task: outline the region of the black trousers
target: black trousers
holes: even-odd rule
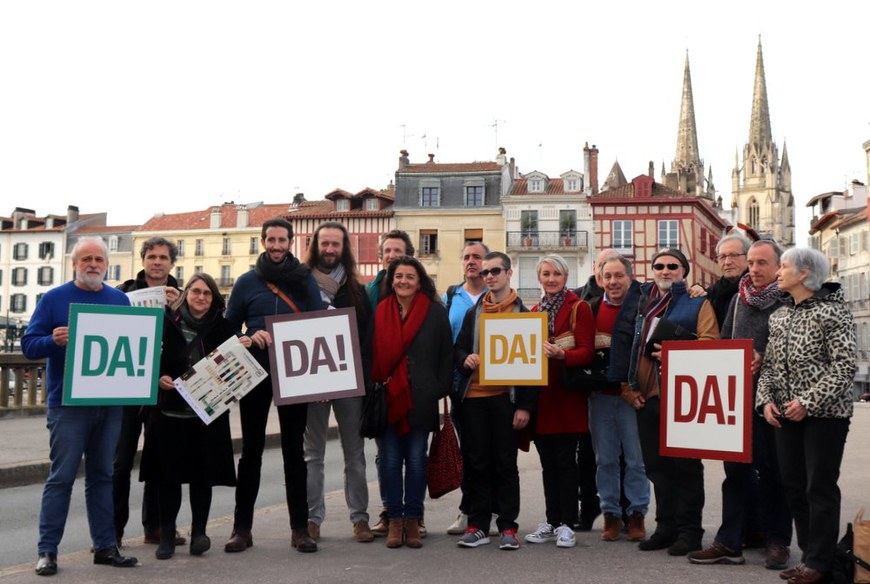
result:
[[[556,527],[563,524],[573,526],[578,520],[577,496],[578,490],[578,474],[576,458],[577,446],[580,434],[572,433],[568,434],[535,434],[534,439],[541,463],[545,501],[547,522]]]
[[[241,421],[243,444],[241,457],[239,461],[234,519],[234,530],[252,528],[254,510],[260,484],[263,451],[265,446],[265,433],[269,410],[272,403],[272,380],[267,378],[241,400],[239,406]],[[278,406],[286,494],[291,528],[307,528],[308,516],[307,491],[307,468],[304,460],[303,437],[307,419],[307,403]]]
[[[469,518],[468,523],[488,533],[493,512],[498,512],[497,526],[499,530],[516,529],[520,505],[520,487],[517,463],[517,447],[516,434],[512,427],[514,411],[509,395],[505,393],[501,395],[466,399],[462,404],[460,414],[463,431],[461,446],[463,457],[463,499]]]
[[[129,503],[131,484],[131,476],[140,436],[148,414],[141,406],[122,406],[122,418],[120,434],[116,449],[113,468],[113,497],[114,521],[116,534],[123,534],[129,519]],[[160,527],[158,484],[147,480],[144,484],[141,518],[145,535],[154,534]]]
[[[181,506],[182,488],[181,483],[160,483],[158,488],[160,504],[160,521],[162,534],[167,537],[174,537],[176,530],[176,519]],[[189,483],[189,494],[192,520],[191,535],[205,535],[212,498],[212,486],[207,484]]]
[[[779,459],[783,487],[793,516],[798,545],[803,552],[802,562],[811,568],[826,573],[830,571],[835,554],[839,530],[841,495],[838,483],[841,463],[850,422],[849,418],[815,418],[809,417],[800,422],[781,421],[782,427],[775,431],[777,452]]]
[[[577,453],[578,479],[579,488],[578,497],[581,508],[581,513],[585,518],[592,519],[600,514],[600,504],[596,482],[597,464],[590,432],[579,434]]]
[[[638,427],[646,473],[649,479],[653,483],[656,503],[656,532],[666,537],[679,538],[691,544],[699,546],[703,537],[702,516],[705,500],[703,463],[698,459],[668,457],[660,455],[660,397],[646,399],[646,405],[637,411]]]

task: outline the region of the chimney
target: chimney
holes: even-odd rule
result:
[[[297,207],[303,203],[306,202],[304,194],[300,192],[295,194],[293,199],[292,206]]]
[[[496,162],[501,166],[505,165],[507,160],[506,153],[506,149],[501,146],[498,150],[498,154],[496,158]]]
[[[584,186],[584,191],[587,196],[591,193],[591,151],[587,142],[585,142],[583,150],[583,170],[586,183]]]
[[[221,206],[212,206],[210,213],[210,229],[217,229],[221,228]]]
[[[599,151],[594,143],[590,151],[590,166],[589,181],[593,196],[599,192],[598,179],[598,157]]]
[[[511,180],[515,179],[516,177],[516,171],[515,158],[511,157],[509,161],[510,176]]]
[[[237,215],[236,228],[244,228],[248,227],[248,213],[247,206],[243,204],[239,204],[237,207]]]
[[[431,153],[427,155],[429,158],[428,163],[434,163],[435,154]]]
[[[73,205],[69,205],[67,211],[67,225],[70,225],[78,221],[79,217],[79,208]]]
[[[654,175],[654,163],[653,161],[649,161],[648,168],[648,176],[652,179],[654,180],[655,176]]]
[[[405,149],[400,150],[399,166],[399,170],[400,170],[410,165],[409,158],[409,152]]]

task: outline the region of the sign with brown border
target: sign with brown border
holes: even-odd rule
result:
[[[274,401],[276,405],[312,402],[365,395],[356,316],[353,308],[342,308],[267,317],[266,324],[273,341],[269,349]]]
[[[548,382],[548,360],[543,352],[543,343],[547,338],[547,313],[481,313],[479,321],[480,325],[479,345],[480,363],[480,385],[546,386]]]

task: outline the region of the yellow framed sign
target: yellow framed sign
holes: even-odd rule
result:
[[[480,313],[479,353],[480,357],[480,385],[542,386],[548,384],[548,360],[543,352],[543,343],[547,338],[547,313]]]

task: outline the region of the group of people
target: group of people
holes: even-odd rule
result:
[[[477,241],[467,242],[462,253],[463,280],[440,298],[407,233],[395,229],[382,237],[379,249],[383,270],[366,286],[362,286],[346,228],[336,221],[319,225],[301,262],[290,251],[294,230],[281,218],[262,225],[263,252],[252,270],[238,278],[226,305],[212,277],[196,273],[180,292],[168,272],[176,258],[175,245],[161,237],[146,241],[142,249],[143,271],[122,289],[164,286],[167,299],[156,407],[61,406],[69,303],[130,304],[123,292],[105,286],[106,248],[100,239],[81,238],[72,252],[75,280],[48,292],[39,304],[21,344],[28,358],[48,358],[48,417],[52,465],[42,498],[37,574],[53,575],[78,463],[85,454],[88,511],[96,563],[124,567],[138,563],[118,550],[128,518],[130,473],[141,427],[146,429],[140,476],[145,482],[142,525],[158,559],[169,559],[186,540],[176,528],[183,484],[189,484],[191,509],[190,554],[201,555],[211,547],[206,530],[213,485],[236,486],[233,531],[223,550],[240,553],[253,545],[252,531],[272,388],[266,379],[239,402],[243,447],[236,471],[227,415],[206,427],[174,389],[173,380],[232,335],[268,370],[270,338],[265,317],[334,307],[355,309],[366,382],[385,385],[388,424],[377,442],[376,462],[382,511],[371,526],[364,443],[359,431],[364,397],[277,406],[292,548],[315,553],[324,517],[324,457],[330,409],[336,418],[344,460],[344,491],[354,540],[366,543],[382,535],[388,548],[423,546],[428,437],[437,428],[440,399],[450,396],[464,464],[460,510],[450,530],[460,547],[476,548],[496,537],[501,550],[519,549],[520,487],[516,455],[534,442],[541,464],[546,517],[522,538],[531,545],[552,542],[561,549],[576,546],[575,529],[590,529],[597,514],[603,513],[602,541],[616,541],[623,532],[644,551],[664,549],[693,563],[745,563],[741,550],[747,537],[760,532],[768,566],[792,584],[816,584],[830,573],[839,524],[838,474],[851,413],[851,386],[857,358],[852,320],[838,284],[825,282],[829,270],[823,254],[806,248],[782,251],[770,240],[751,242],[736,232],[721,239],[716,250],[723,277],[709,288],[686,285],[691,264],[679,249],[662,249],[651,258],[653,281],[637,283],[631,261],[611,249],[600,252],[590,282],[574,292],[568,289],[568,264],[556,254],[541,256],[536,269],[542,292],[538,304],[528,309],[510,285],[513,269],[510,257]],[[651,333],[666,321],[691,339],[748,338],[753,340],[753,463],[725,463],[722,524],[711,545],[703,549],[704,470],[701,460],[662,456],[660,443],[661,338]],[[541,344],[549,366],[547,387],[496,386],[480,383],[480,318],[481,314],[546,312],[548,337]],[[605,372],[576,388],[567,373],[579,368]],[[645,525],[651,482],[656,496],[655,529],[648,537]],[[793,522],[802,554],[800,563],[787,570]]]

